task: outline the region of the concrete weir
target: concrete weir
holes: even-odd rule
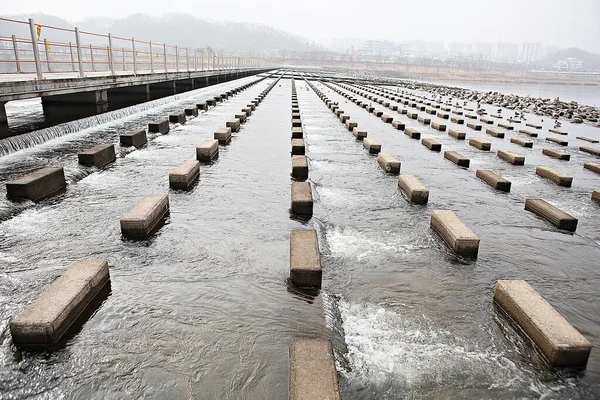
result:
[[[8,199],[27,199],[36,202],[53,196],[63,191],[66,187],[66,182],[63,168],[52,168],[48,167],[37,170],[15,180],[6,183],[7,195]]]
[[[493,172],[489,170],[483,170],[481,169],[476,171],[476,177],[482,180],[496,190],[506,192],[510,192],[511,182],[501,177]]]
[[[470,160],[457,152],[453,151],[445,151],[444,153],[444,157],[459,166],[468,168],[470,164]]]
[[[525,210],[532,212],[551,223],[558,228],[573,232],[577,229],[578,220],[570,215],[547,202],[541,199],[532,199],[526,199],[525,206]]]
[[[57,342],[68,330],[78,318],[88,307],[90,303],[110,281],[108,262],[104,260],[82,259],[77,261],[59,277],[50,284],[44,291],[32,304],[28,305],[22,313],[10,321],[10,329],[14,344],[18,346],[30,346],[34,347],[51,345]]]
[[[321,289],[322,270],[317,233],[313,228],[309,230],[292,230],[290,237],[290,279],[293,285],[300,288],[312,288]]]
[[[162,119],[151,122],[148,125],[148,132],[165,134],[169,132],[170,127],[169,126],[169,120],[165,118],[166,119]]]
[[[164,219],[169,213],[169,203],[168,196],[155,194],[147,196],[131,210],[120,219],[121,230],[124,237],[132,239],[142,239],[146,238],[159,229],[162,224]]]
[[[541,177],[548,179],[553,182],[560,186],[567,187],[571,187],[573,178],[557,171],[551,168],[540,166],[536,168],[536,174]]]
[[[467,257],[477,257],[480,240],[451,210],[433,210],[431,217],[431,226],[442,238],[446,243],[456,254]]]
[[[196,157],[198,161],[203,162],[209,162],[219,157],[219,141],[215,139],[208,139],[203,142],[198,146],[196,148]]]
[[[369,138],[364,138],[363,141],[363,147],[368,150],[369,154],[378,154],[381,150],[381,146],[378,142],[373,139]]]
[[[289,400],[341,400],[333,350],[330,340],[325,339],[311,338],[293,339],[289,349]]]
[[[379,153],[377,159],[378,163],[382,169],[388,173],[396,175],[400,173],[401,164],[399,160],[389,153]]]
[[[78,153],[78,162],[83,165],[89,166],[102,167],[115,161],[116,159],[114,144],[101,144],[95,146],[80,153]]]
[[[219,144],[224,145],[230,143],[232,135],[231,136],[232,130],[232,129],[228,127],[226,128],[220,128],[216,131],[214,133],[214,139],[218,140]]]
[[[292,157],[292,175],[295,179],[300,180],[307,180],[309,171],[308,168],[308,158],[303,155],[296,155]]]
[[[418,204],[426,204],[428,201],[429,191],[419,180],[416,176],[410,175],[401,175],[398,179],[398,184],[399,188],[403,191],[411,202]]]
[[[200,175],[199,161],[193,160],[186,160],[173,170],[169,174],[169,184],[171,188],[178,190],[189,190],[198,179]]]
[[[120,135],[120,142],[121,146],[127,147],[131,146],[136,147],[140,147],[147,143],[147,137],[145,129],[132,129]]]
[[[552,367],[586,367],[592,344],[534,289],[525,280],[498,280],[494,292],[494,300],[501,308],[525,333],[537,347]]]
[[[309,182],[292,182],[291,191],[291,210],[293,214],[305,216],[312,216],[313,212],[313,204],[312,191],[311,186]]]

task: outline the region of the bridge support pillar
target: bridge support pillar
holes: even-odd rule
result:
[[[162,82],[149,85],[150,95],[150,99],[153,100],[169,96],[176,94],[176,85],[175,81],[165,81],[167,82]]]
[[[7,117],[5,107],[6,102],[0,102],[0,124],[7,124]]]
[[[185,79],[183,80],[179,80],[175,81],[175,90],[176,94],[177,94],[189,91],[194,89],[194,79]]]
[[[149,85],[137,85],[133,86],[129,86],[120,88],[110,89],[108,91],[109,110],[113,110],[138,104],[146,102],[151,100]]]
[[[106,112],[108,111],[108,90],[95,90],[97,91],[81,92],[70,94],[47,96],[42,97],[42,104],[47,124],[56,124]]]

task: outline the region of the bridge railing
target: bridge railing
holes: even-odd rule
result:
[[[10,25],[9,29],[2,30],[16,33],[10,36],[0,36],[0,75],[5,74],[36,74],[37,80],[68,73],[76,73],[79,77],[108,75],[119,75],[211,70],[220,70],[257,67],[264,66],[263,60],[216,52],[208,48],[193,48],[105,34],[82,31],[77,28],[65,28],[36,23],[33,19],[22,21],[0,17],[0,25]]]

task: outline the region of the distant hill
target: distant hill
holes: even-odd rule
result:
[[[34,18],[34,22],[59,27],[70,28],[77,26],[80,30],[97,33],[109,33],[123,37],[134,37],[141,40],[150,40],[156,43],[164,43],[193,48],[201,48],[210,47],[216,51],[233,52],[245,55],[258,52],[269,54],[276,54],[280,52],[303,52],[323,50],[321,46],[309,40],[263,24],[207,21],[187,14],[173,13],[160,16],[153,16],[146,14],[135,14],[121,19],[101,18],[88,18],[81,21],[71,22],[58,17],[44,14],[22,15],[12,15],[7,17],[25,21],[29,18]],[[27,38],[29,37],[28,26],[1,23],[0,28],[0,35],[7,36],[14,34]],[[73,35],[66,32],[43,30],[42,36],[54,41],[75,42]],[[104,39],[93,39],[86,35],[86,42],[103,43]]]
[[[554,53],[539,61],[540,66],[546,69],[551,69],[560,60],[568,58],[574,58],[583,60],[583,70],[600,70],[600,55],[582,50],[577,48],[567,48]]]

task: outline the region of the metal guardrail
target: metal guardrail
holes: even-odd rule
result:
[[[117,75],[131,73],[135,75],[153,73],[235,69],[265,66],[264,60],[219,53],[206,48],[191,48],[111,35],[81,31],[76,27],[70,29],[35,23],[31,18],[27,22],[0,17],[0,24],[16,24],[15,29],[26,27],[30,37],[0,36],[0,80],[3,73],[19,74],[34,73],[38,79],[43,79],[51,74],[71,72],[78,72],[79,77],[84,77],[91,72],[105,72],[109,75]],[[62,37],[72,35],[72,41],[54,40],[47,39],[49,34],[56,36],[59,31]]]

